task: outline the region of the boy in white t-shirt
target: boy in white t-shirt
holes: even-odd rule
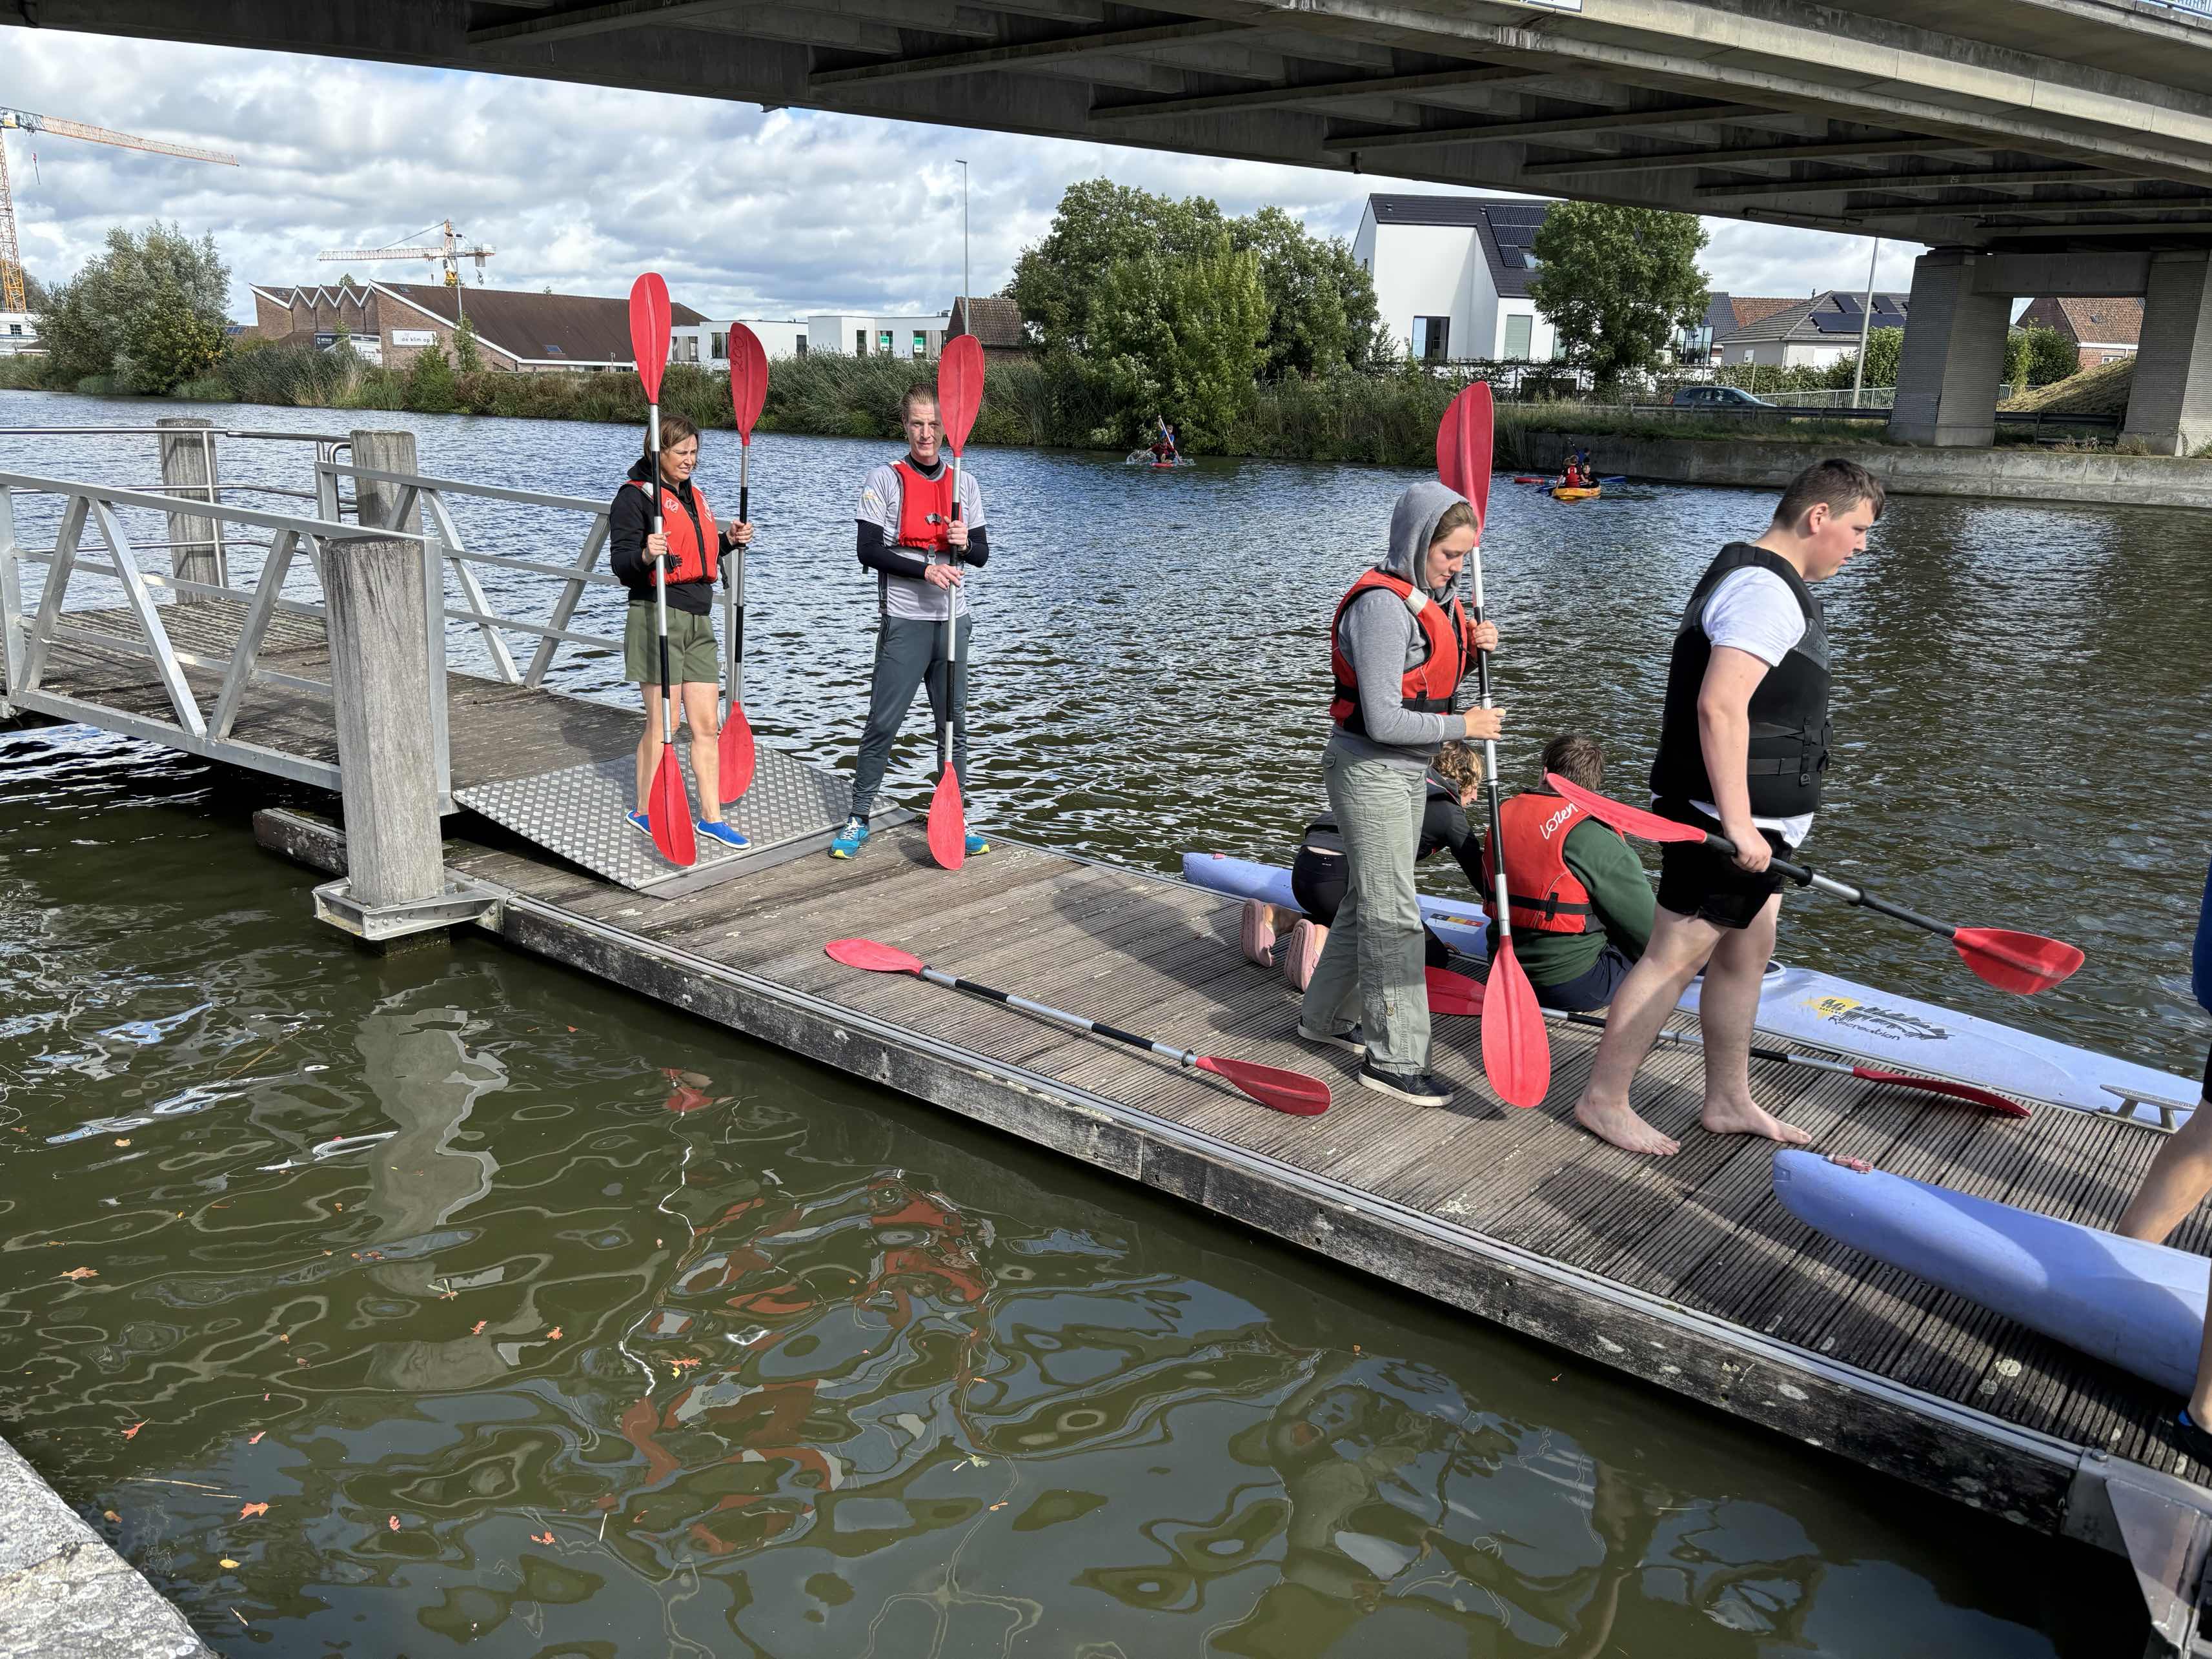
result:
[[[1829,757],[1829,653],[1824,609],[1810,592],[1861,550],[1886,501],[1882,486],[1862,465],[1831,459],[1808,468],[1786,489],[1767,529],[1756,542],[1726,546],[1695,586],[1675,635],[1658,754],[1650,777],[1656,811],[1728,838],[1739,849],[1732,857],[1695,842],[1665,846],[1655,925],[1645,953],[1619,989],[1575,1118],[1595,1135],[1631,1151],[1671,1156],[1680,1145],[1644,1121],[1628,1103],[1632,1079],[1692,978],[1705,974],[1698,1003],[1706,1070],[1701,1124],[1714,1133],[1747,1133],[1796,1145],[1809,1138],[1757,1105],[1748,1091],[1749,1048],[1762,979],[1774,945],[1784,878],[1768,867],[1775,854],[1792,853],[1809,831]]]

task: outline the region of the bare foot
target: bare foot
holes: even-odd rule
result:
[[[1747,1103],[1707,1099],[1701,1113],[1702,1127],[1715,1133],[1747,1133],[1763,1137],[1786,1145],[1798,1146],[1809,1144],[1809,1133],[1779,1120],[1755,1104]]]
[[[1614,1146],[1631,1152],[1661,1156],[1672,1156],[1679,1151],[1679,1143],[1654,1128],[1625,1103],[1618,1106],[1595,1104],[1587,1097],[1577,1102],[1573,1112],[1574,1120],[1588,1132]]]

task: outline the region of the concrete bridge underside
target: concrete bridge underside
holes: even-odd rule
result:
[[[1172,6],[1104,0],[0,0],[0,23],[469,69],[1649,206],[1923,242],[1899,395],[1898,434],[1938,444],[1988,441],[1987,404],[1973,410],[2003,300],[2022,291],[2146,295],[2143,356],[2174,357],[2178,371],[2130,416],[2129,433],[2153,448],[2187,451],[2211,440],[2212,289],[2212,19],[2149,0],[1173,0]]]

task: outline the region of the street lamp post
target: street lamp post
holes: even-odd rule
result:
[[[1863,306],[1862,327],[1853,384],[1851,404],[1853,410],[1860,406],[1873,306],[1876,262],[1879,257],[1880,238],[1874,240]]]
[[[968,332],[974,334],[972,314],[972,298],[969,294],[969,165],[965,160],[958,160],[957,164],[963,168],[963,279],[961,293],[963,316]]]

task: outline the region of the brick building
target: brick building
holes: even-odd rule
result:
[[[955,299],[947,317],[946,338],[973,332],[988,360],[1028,358],[1036,356],[1036,349],[1029,339],[1021,310],[1015,301],[1003,295]]]
[[[2088,368],[2136,356],[2143,316],[2143,298],[2137,296],[2094,298],[2042,296],[2033,300],[2017,320],[2021,326],[2045,325],[2056,329],[2076,350],[2079,368]]]
[[[284,343],[328,346],[343,332],[388,367],[404,368],[422,349],[434,343],[452,356],[453,331],[463,307],[476,334],[478,354],[489,369],[523,373],[634,369],[625,299],[378,282],[357,283],[349,277],[333,284],[293,287],[255,285],[255,337]],[[681,329],[708,320],[689,307],[672,303],[672,322]]]

